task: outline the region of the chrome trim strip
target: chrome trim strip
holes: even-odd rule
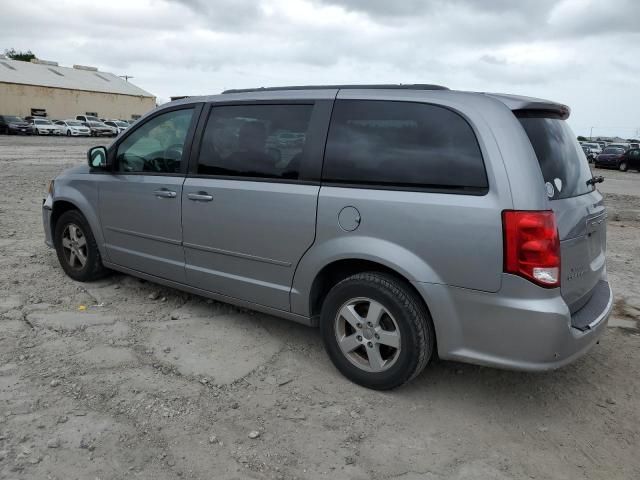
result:
[[[605,319],[608,318],[611,312],[614,298],[612,289],[609,282],[606,283],[609,289],[609,301],[605,309],[600,316],[599,316],[592,322],[588,326],[589,329],[592,329]]]
[[[186,248],[190,248],[203,251],[225,255],[271,264],[286,267],[291,267],[291,262],[289,262],[278,260],[237,252],[211,247],[195,244],[185,242],[183,245]]]
[[[183,243],[179,240],[175,240],[164,237],[133,231],[114,227],[106,226],[105,229],[115,232],[138,237],[157,241],[174,245],[180,245]]]

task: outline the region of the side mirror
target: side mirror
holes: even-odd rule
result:
[[[109,165],[108,160],[107,151],[106,147],[102,146],[91,147],[87,153],[88,163],[91,168],[106,169]]]

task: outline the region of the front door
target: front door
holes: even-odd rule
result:
[[[116,147],[113,174],[104,176],[99,183],[99,200],[101,221],[108,260],[112,263],[166,279],[184,282],[184,255],[182,247],[181,216],[182,186],[185,178],[188,149],[194,107],[165,112],[149,119],[124,138]]]
[[[321,128],[309,127],[319,122],[320,109],[311,104],[246,104],[214,106],[210,111],[197,158],[197,164],[185,182],[183,192],[183,237],[185,253],[187,282],[196,287],[278,309],[289,310],[289,294],[295,269],[301,257],[314,241],[319,183],[305,179],[310,169],[319,173],[324,135]]]

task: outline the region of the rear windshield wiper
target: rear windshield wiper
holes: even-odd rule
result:
[[[587,185],[591,185],[595,186],[595,184],[600,183],[601,183],[604,181],[604,177],[602,176],[593,176],[592,178],[587,180],[586,183]]]

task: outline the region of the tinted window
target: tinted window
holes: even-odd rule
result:
[[[181,163],[184,144],[191,121],[193,109],[183,109],[169,112],[156,116],[142,125],[130,135],[119,145],[116,157],[117,171],[126,172],[175,173],[179,172]]]
[[[615,147],[608,147],[602,152],[605,154],[622,154],[624,153],[624,149],[623,148]]]
[[[328,182],[416,187],[485,189],[488,185],[481,153],[475,135],[467,122],[459,115],[443,107],[417,103],[382,101],[359,101],[346,100],[336,102],[333,111],[323,170],[323,179]]]
[[[198,164],[198,174],[250,177],[299,179],[309,123],[313,106],[309,105],[243,105],[241,106],[222,106],[212,108],[202,141]]]
[[[564,120],[531,115],[526,113],[519,114],[519,120],[525,131],[535,151],[546,185],[548,198],[555,199],[567,198],[591,192],[595,188],[587,184],[587,180],[591,179],[592,175],[586,158],[580,151],[580,147],[573,133],[568,125]]]

